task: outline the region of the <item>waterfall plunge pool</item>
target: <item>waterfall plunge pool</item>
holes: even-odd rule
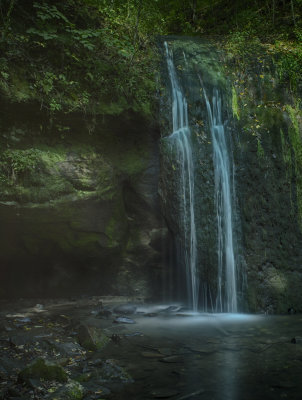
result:
[[[15,381],[16,371],[23,368],[39,356],[58,364],[69,358],[70,362],[63,365],[71,380],[84,376],[87,381],[80,382],[86,391],[85,400],[99,399],[120,400],[136,399],[141,400],[166,398],[174,400],[197,399],[210,400],[300,399],[302,388],[301,376],[302,368],[302,315],[290,315],[214,314],[192,313],[171,308],[179,305],[153,305],[137,304],[134,314],[124,315],[135,323],[115,323],[117,317],[116,306],[122,304],[122,299],[95,298],[51,301],[41,300],[24,301],[1,305],[0,320],[1,331],[0,338],[1,376],[7,372],[6,379],[1,381],[0,390],[11,387],[21,390]],[[78,344],[81,325],[108,338],[105,346],[93,351],[86,350]],[[42,382],[38,390],[39,399],[48,398],[48,382]],[[23,386],[22,398],[30,399],[30,389]],[[107,310],[106,316],[98,315],[100,308]],[[16,345],[7,346],[7,338]],[[102,389],[102,395],[97,394]]]

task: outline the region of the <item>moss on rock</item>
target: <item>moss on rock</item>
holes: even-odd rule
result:
[[[285,313],[289,307],[302,308],[296,300],[301,297],[295,280],[301,283],[301,278],[297,272],[300,267],[301,253],[299,244],[301,240],[302,182],[302,160],[301,115],[300,107],[295,94],[282,85],[273,66],[271,56],[264,54],[252,58],[248,56],[242,64],[237,55],[228,53],[223,59],[233,88],[231,103],[233,111],[232,125],[234,130],[233,139],[234,157],[236,168],[237,191],[241,212],[242,234],[242,245],[248,273],[247,298],[250,311],[256,311]],[[234,90],[237,97],[237,105],[234,107]],[[240,121],[236,116],[237,107]]]
[[[296,188],[297,202],[299,223],[302,230],[302,138],[301,134],[302,122],[301,112],[298,104],[294,107],[290,105],[286,105],[286,109],[290,118],[291,124],[289,127],[288,132],[289,137],[291,146],[293,151],[294,159],[291,159],[295,173],[296,183]]]
[[[84,387],[78,382],[74,380],[70,380],[69,382],[60,388],[55,392],[51,395],[51,400],[82,400],[84,396]]]
[[[79,329],[78,338],[78,340],[81,346],[82,346],[86,349],[92,351],[101,350],[109,343],[110,339],[105,334],[102,330],[92,326],[81,325]]]
[[[67,382],[68,376],[64,369],[59,365],[50,363],[40,357],[39,359],[37,359],[30,365],[24,369],[19,373],[19,379],[24,382],[28,382],[31,379],[40,379],[57,381],[62,383]]]
[[[236,90],[233,86],[232,88],[232,106],[233,116],[234,116],[239,120],[240,118],[238,104],[238,100]]]

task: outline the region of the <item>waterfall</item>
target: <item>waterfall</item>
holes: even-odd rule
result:
[[[172,46],[164,42],[167,68],[171,90],[172,110],[172,133],[164,139],[167,151],[166,163],[165,182],[172,196],[166,210],[171,219],[171,225],[176,244],[175,248],[181,270],[181,278],[176,282],[182,286],[177,288],[180,294],[186,281],[187,303],[196,312],[199,305],[204,311],[229,312],[237,313],[237,298],[241,297],[244,281],[237,272],[241,267],[238,255],[233,254],[236,242],[234,228],[237,215],[233,204],[235,199],[233,165],[231,148],[224,124],[222,109],[222,99],[219,90],[221,80],[214,53],[205,46],[200,48],[200,52],[205,56],[205,61],[201,56],[197,64],[196,59],[199,49],[196,44],[194,51],[184,52],[184,47],[176,43],[177,64],[174,63]],[[192,99],[190,114],[192,118],[189,125],[187,97]],[[208,121],[210,140],[205,130],[204,120]],[[204,86],[212,88],[213,92],[210,96]],[[204,78],[206,85],[202,83],[201,74]],[[213,199],[213,190],[215,194],[215,203]],[[217,276],[214,268],[217,264]],[[195,198],[199,202],[194,204]]]
[[[182,234],[182,250],[184,261],[187,290],[188,302],[194,311],[197,311],[198,305],[199,281],[197,274],[197,250],[194,205],[194,170],[193,157],[191,143],[191,132],[188,123],[187,101],[179,84],[173,60],[173,55],[168,46],[167,42],[165,42],[166,58],[171,87],[172,97],[172,126],[173,130],[168,139],[176,155],[178,166],[179,164],[180,178],[179,197],[181,202],[180,207]]]
[[[227,143],[226,144],[225,130],[222,120],[221,97],[217,89],[214,90],[211,102],[210,102],[205,89],[203,89],[206,103],[212,139],[214,171],[215,181],[216,204],[218,231],[218,269],[217,286],[216,311],[237,312],[236,268],[234,253],[233,222],[231,167]]]

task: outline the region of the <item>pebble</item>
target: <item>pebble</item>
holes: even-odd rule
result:
[[[16,321],[23,324],[28,323],[32,322],[30,321],[32,320],[28,317],[23,317],[25,318],[20,318],[16,319]]]
[[[112,322],[117,323],[133,324],[135,324],[135,321],[133,319],[126,317],[118,317]]]

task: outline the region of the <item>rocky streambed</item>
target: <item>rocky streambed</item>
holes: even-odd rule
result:
[[[0,365],[0,399],[10,400],[49,399],[83,399],[87,400],[116,399],[153,399],[168,398],[177,400],[192,399],[253,399],[257,398],[274,399],[299,399],[302,388],[301,376],[302,370],[302,316],[289,309],[289,315],[192,314],[178,305],[145,305],[125,298],[91,297],[59,300],[20,300],[13,303],[1,302]]]

